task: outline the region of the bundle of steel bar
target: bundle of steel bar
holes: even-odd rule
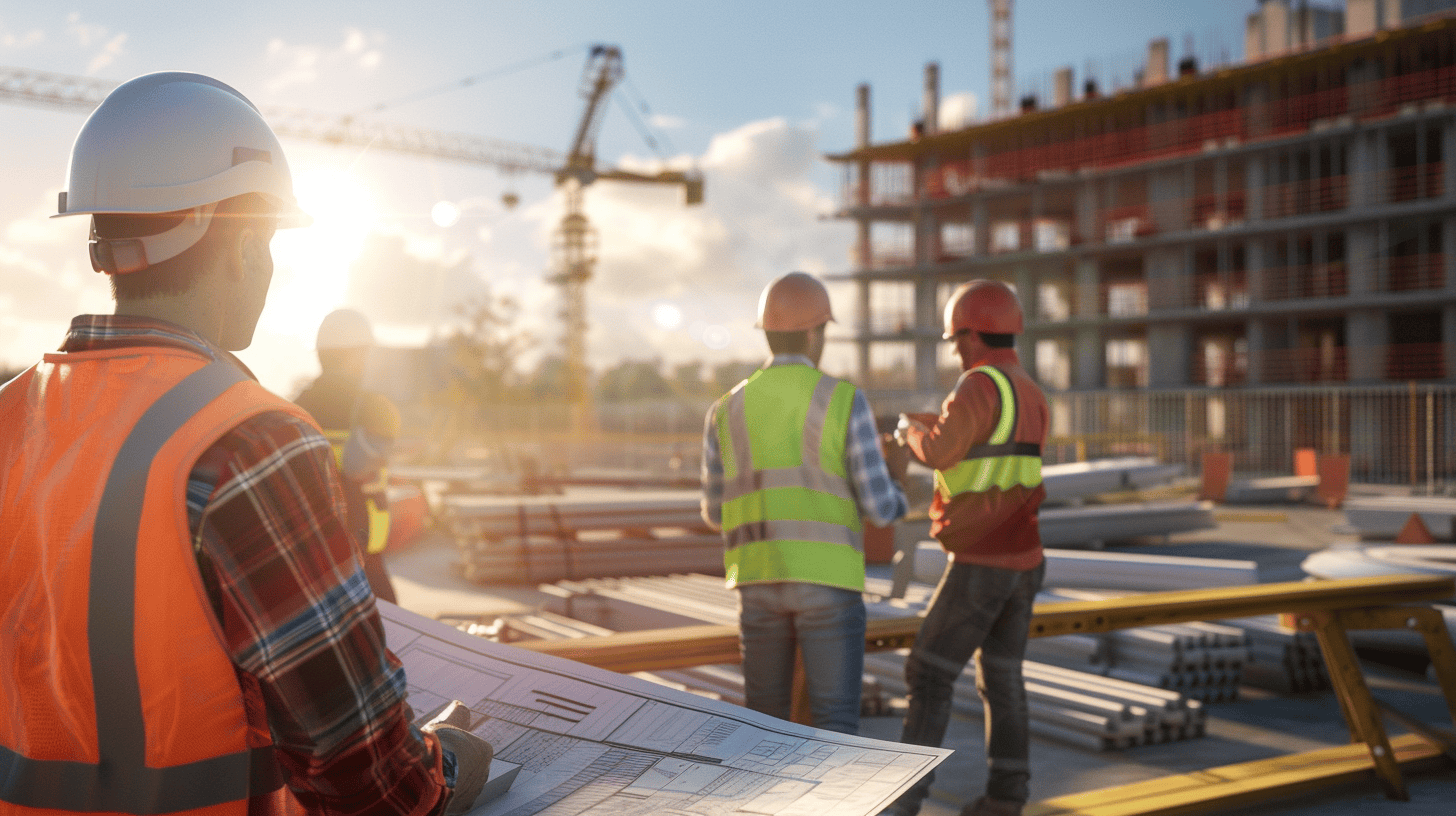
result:
[[[1258,582],[1258,563],[1248,560],[1199,558],[1140,553],[1071,550],[1051,547],[1044,549],[1046,568],[1043,586],[1140,591],[1164,591],[1253,584]],[[947,555],[937,540],[919,541],[915,554],[914,576],[922,583],[935,583],[944,570]]]
[[[715,534],[684,533],[679,535],[558,537],[534,536],[496,540],[466,537],[456,540],[461,556],[461,572],[467,579],[484,584],[531,584],[583,577],[649,575],[667,572],[723,573],[722,540]]]
[[[1037,515],[1043,544],[1050,547],[1097,546],[1110,541],[1123,541],[1148,537],[1166,537],[1172,534],[1216,527],[1212,503],[1205,501],[1162,501],[1154,502],[1058,507],[1043,507]]]
[[[1436,540],[1449,541],[1456,540],[1456,497],[1436,496],[1365,496],[1347,498],[1343,505],[1349,529],[1364,539],[1395,539],[1413,515],[1418,516],[1426,529]]]
[[[1047,504],[1077,503],[1097,495],[1137,491],[1167,484],[1183,476],[1186,470],[1182,464],[1160,464],[1157,459],[1149,457],[1122,457],[1079,462],[1043,465],[1042,474]]]

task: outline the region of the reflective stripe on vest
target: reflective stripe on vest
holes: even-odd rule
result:
[[[973,492],[985,492],[992,489],[1007,490],[1016,485],[1032,488],[1042,483],[1040,449],[1039,444],[1010,441],[1017,422],[1018,404],[1014,387],[1004,373],[991,366],[979,366],[970,370],[967,375],[979,372],[987,375],[997,387],[1001,408],[999,420],[987,443],[971,447],[962,461],[946,471],[935,470],[935,486],[943,502],[948,502],[956,495]]]
[[[235,366],[222,360],[203,365],[170,388],[143,413],[122,443],[106,479],[92,527],[86,633],[96,729],[97,762],[33,759],[0,744],[0,802],[40,809],[78,812],[173,813],[235,802],[238,814],[245,812],[248,796],[270,793],[283,785],[271,746],[248,748],[180,765],[153,767],[147,765],[147,733],[136,648],[136,593],[138,541],[152,467],[158,453],[191,418],[246,376]]]
[[[377,502],[366,492],[372,490],[387,490],[388,482],[388,470],[381,467],[378,477],[375,481],[362,485],[361,489],[365,491],[364,504],[368,520],[368,538],[364,545],[367,553],[374,554],[382,552],[386,549],[391,525],[391,516],[388,508],[380,508]],[[352,431],[327,429],[323,433],[329,441],[336,462],[342,474],[344,450]],[[346,490],[352,487],[346,484]]]
[[[864,587],[864,562],[859,509],[847,476],[845,451],[855,387],[806,365],[781,365],[761,369],[733,390],[718,406],[715,421],[725,474],[722,513],[726,585],[784,581],[816,583],[862,591]]]

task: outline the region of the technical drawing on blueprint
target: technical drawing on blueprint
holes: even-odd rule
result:
[[[950,754],[948,750],[844,735],[778,720],[747,709],[582,664],[473,637],[436,621],[379,601],[389,647],[404,662],[411,704],[421,724],[455,699],[470,708],[470,730],[492,743],[497,761],[520,767],[505,794],[475,809],[472,816],[522,816],[546,812],[565,815],[630,816],[635,814],[805,816],[871,816]]]

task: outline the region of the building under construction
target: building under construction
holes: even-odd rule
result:
[[[1287,470],[1289,449],[1304,446],[1353,454],[1356,471],[1393,449],[1402,453],[1398,476],[1433,482],[1456,466],[1456,421],[1444,383],[1456,376],[1456,202],[1456,64],[1456,17],[1439,2],[1350,0],[1343,12],[1268,0],[1248,19],[1245,61],[1204,71],[1191,55],[1173,62],[1167,40],[1155,40],[1132,88],[1100,89],[1088,78],[1077,88],[1071,68],[1058,70],[1051,100],[1023,97],[1018,110],[953,131],[937,132],[938,65],[926,68],[923,118],[902,141],[872,143],[869,131],[869,89],[861,85],[856,149],[828,158],[845,166],[843,215],[858,226],[852,280],[859,309],[852,333],[858,378],[887,410],[947,389],[959,372],[952,348],[940,339],[942,307],[956,285],[971,278],[994,277],[1014,285],[1028,314],[1020,356],[1053,396],[1054,434],[1142,426],[1173,456],[1210,441],[1255,455],[1272,445],[1284,451],[1282,462],[1247,461],[1252,469]],[[1359,388],[1390,388],[1394,380],[1412,398],[1397,407],[1353,398]],[[1233,399],[1282,393],[1281,410],[1256,410]],[[1159,395],[1179,398],[1159,409]]]

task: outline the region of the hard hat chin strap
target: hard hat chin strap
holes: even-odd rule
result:
[[[88,243],[91,262],[95,271],[108,274],[126,274],[136,272],[179,255],[200,241],[207,230],[218,203],[213,203],[192,208],[179,224],[163,232],[153,235],[121,239],[100,238],[96,231],[94,217]]]

